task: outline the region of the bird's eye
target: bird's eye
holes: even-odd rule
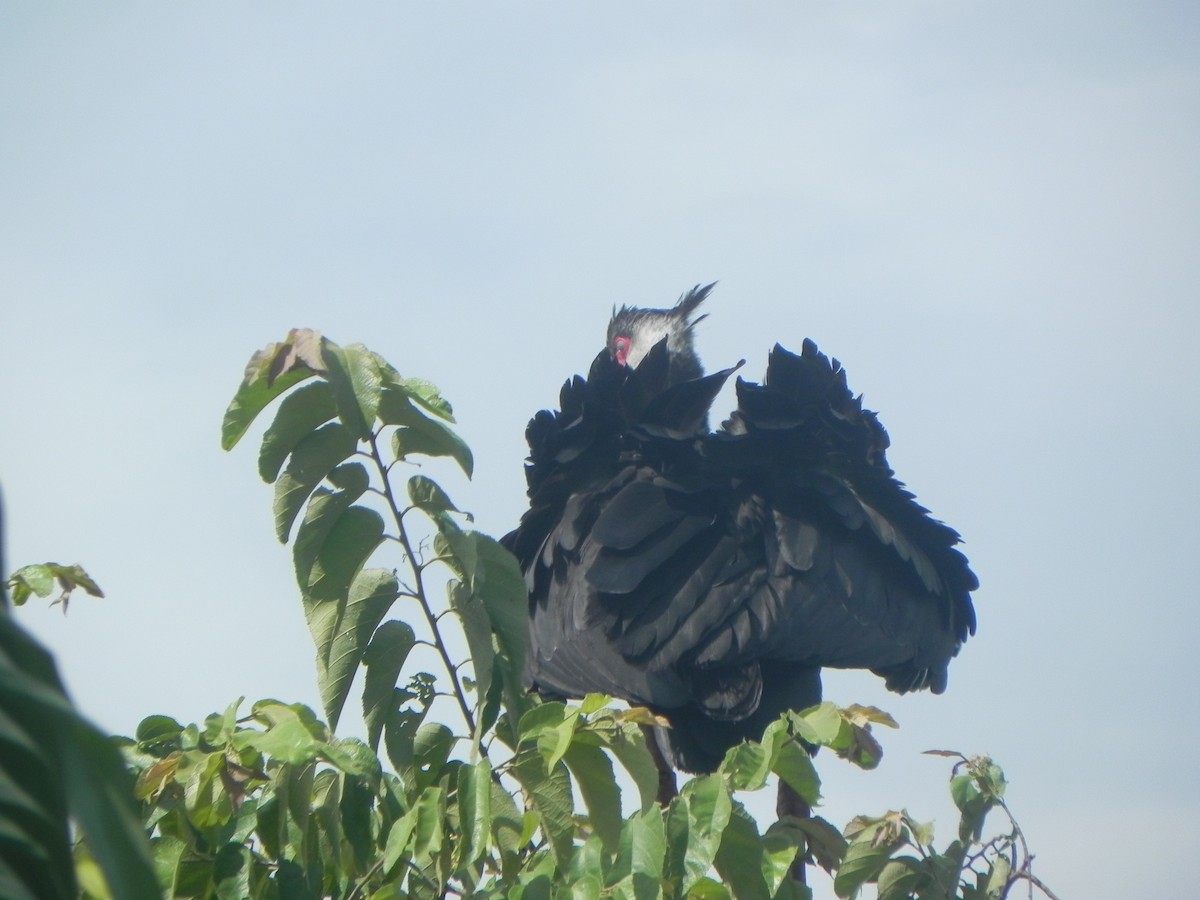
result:
[[[612,353],[616,362],[621,365],[625,365],[627,360],[631,344],[630,338],[624,336],[618,336],[613,339],[612,344]]]

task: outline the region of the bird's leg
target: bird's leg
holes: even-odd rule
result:
[[[676,778],[674,769],[664,756],[656,736],[654,726],[646,725],[641,725],[647,746],[651,754],[658,772],[658,786],[657,799],[660,805],[665,809],[678,793]]]
[[[810,818],[812,814],[810,804],[784,781],[780,779],[777,794],[777,816],[781,819],[787,816],[792,816],[798,818]],[[806,843],[802,843],[795,859],[790,869],[791,876],[800,884],[806,884],[806,868],[807,848]]]

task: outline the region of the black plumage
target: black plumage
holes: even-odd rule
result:
[[[621,309],[610,324],[608,347],[595,358],[586,380],[577,376],[563,385],[558,412],[540,411],[528,425],[530,509],[505,541],[521,562],[530,592],[529,685],[545,696],[570,697],[601,691],[653,709],[672,724],[659,741],[677,767],[702,772],[716,768],[728,747],[754,737],[781,712],[820,702],[820,667],[869,668],[893,690],[945,689],[947,664],[976,625],[969,594],[977,585],[952,529],[934,519],[895,478],[886,460],[887,433],[848,388],[844,369],[806,340],[799,355],[774,347],[762,384],[737,380],[737,408],[718,431],[708,430],[708,408],[735,368],[705,376],[690,344],[695,312],[712,285],[687,292],[672,310]]]

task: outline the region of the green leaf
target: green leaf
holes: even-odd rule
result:
[[[732,787],[736,790],[758,790],[764,786],[771,770],[771,753],[763,745],[752,741],[747,741],[732,748],[728,751],[718,771],[728,776]]]
[[[422,475],[413,475],[407,483],[408,496],[412,505],[428,513],[447,512],[459,512],[442,488],[434,481]]]
[[[384,737],[388,760],[397,772],[405,772],[413,765],[414,757],[413,747],[417,731],[421,726],[428,711],[427,704],[418,710],[398,708],[400,704],[414,696],[406,691],[394,689],[395,704],[383,722]],[[373,747],[378,744],[378,735],[373,733],[370,737]]]
[[[474,591],[477,579],[478,562],[475,542],[468,538],[469,532],[464,531],[454,519],[444,514],[435,514],[430,516],[438,530],[434,538],[434,545],[437,556]]]
[[[577,845],[571,859],[569,869],[558,873],[558,878],[560,882],[572,883],[585,878],[592,873],[603,873],[608,867],[609,857],[598,834],[592,833]]]
[[[346,463],[336,467],[328,475],[329,479],[339,490],[333,491],[320,486],[314,491],[296,535],[293,547],[293,557],[298,585],[306,596],[313,596],[309,589],[320,556],[331,533],[347,510],[369,488],[369,477],[365,468],[357,463]]]
[[[428,419],[414,404],[413,400],[406,389],[397,382],[401,379],[397,376],[384,385],[377,415],[382,425],[389,426],[402,426],[413,427]]]
[[[365,652],[364,645],[372,629],[399,595],[398,582],[378,570],[364,575],[363,566],[382,541],[383,522],[378,513],[365,507],[353,506],[337,515],[337,497],[326,494],[314,497],[294,551],[305,616],[317,650],[318,683],[327,713],[334,724],[338,719],[358,664]]]
[[[401,859],[411,855],[411,848],[412,838],[416,828],[418,814],[415,806],[407,811],[403,816],[392,824],[388,832],[385,844],[382,862],[382,868],[385,875],[393,875],[397,864]]]
[[[730,820],[721,836],[721,845],[716,852],[715,867],[738,900],[767,900],[772,892],[768,888],[766,879],[763,875],[763,841],[758,832],[758,826],[743,805],[734,800]]]
[[[325,366],[322,356],[322,344],[324,340],[319,333],[308,329],[292,329],[284,343],[273,343],[253,355],[246,368],[243,380],[225,413],[222,429],[222,448],[228,451],[234,447],[260,412],[277,397],[302,380],[324,371]]]
[[[496,541],[478,532],[462,531],[449,517],[441,516],[435,520],[439,529],[435,544],[438,554],[449,557],[449,564],[466,585],[468,591],[482,602],[497,643],[497,670],[502,676],[509,715],[515,718],[529,705],[522,679],[528,632],[528,596],[523,577],[514,557]]]
[[[455,459],[469,478],[473,470],[473,458],[470,450],[458,435],[442,421],[431,419],[416,407],[413,401],[446,421],[453,421],[452,416],[440,414],[418,396],[399,383],[393,382],[384,387],[378,412],[381,424],[398,426],[407,436],[393,439],[393,448],[399,458],[410,452],[436,456],[449,456]]]
[[[785,714],[795,735],[812,746],[828,746],[840,756],[865,769],[876,768],[882,757],[882,747],[871,734],[871,723],[895,726],[895,722],[889,715],[873,707],[852,706],[843,710],[830,703],[826,702],[802,712]]]
[[[452,423],[455,421],[450,403],[442,397],[437,387],[430,382],[414,378],[398,378],[392,369],[392,377],[389,381],[389,386],[393,386],[401,390],[407,398],[436,416]]]
[[[907,900],[920,891],[935,889],[936,885],[920,868],[919,861],[909,855],[889,860],[879,872],[877,879],[877,900]]]
[[[706,876],[698,880],[686,894],[687,900],[732,900],[732,895],[727,887]]]
[[[961,812],[966,812],[981,796],[973,778],[968,774],[952,777],[950,784],[950,790],[953,801]]]
[[[853,723],[861,725],[878,724],[895,729],[900,727],[890,714],[873,706],[864,706],[856,704],[851,704],[842,711],[845,717]]]
[[[834,704],[827,701],[815,706],[789,716],[795,734],[802,740],[814,746],[823,746],[834,747],[843,728],[843,719],[840,709]]]
[[[884,841],[877,844],[872,840],[854,840],[848,847],[834,880],[834,890],[838,897],[847,898],[855,895],[863,885],[876,879],[892,855],[901,844],[897,841]]]
[[[222,714],[212,714],[206,717],[202,738],[209,746],[217,746],[227,744],[239,727],[239,709],[245,698],[240,697],[229,703]],[[180,743],[189,746],[199,746],[198,742],[191,739],[191,733],[195,728],[194,724],[183,729],[180,735]]]
[[[179,722],[169,716],[161,715],[153,715],[145,718],[139,723],[135,735],[137,742],[152,745],[165,743],[170,744],[177,744],[184,727]]]
[[[657,801],[658,773],[657,766],[646,745],[646,737],[636,725],[626,724],[610,737],[607,743],[610,749],[633,779],[638,789],[641,802],[641,810],[646,811]]]
[[[575,741],[570,743],[562,758],[574,778],[589,816],[593,828],[609,852],[616,851],[621,833],[621,797],[610,758],[598,747]]]
[[[519,864],[519,856],[525,845],[521,839],[524,825],[522,813],[517,807],[512,796],[498,781],[492,779],[489,786],[491,815],[490,829],[495,846],[500,850],[503,872],[506,880],[510,880],[515,866]]]
[[[451,730],[441,723],[425,723],[419,728],[413,743],[414,765],[416,772],[416,783],[420,788],[433,783],[441,776],[456,740]]]
[[[778,748],[772,769],[782,779],[812,807],[820,802],[820,780],[809,754],[798,742],[792,739],[785,739]]]
[[[52,656],[8,615],[0,611],[0,709],[6,714],[3,731],[8,740],[5,752],[0,752],[0,791],[5,827],[4,848],[6,896],[75,897],[75,889],[67,823],[68,809],[80,826],[115,896],[158,896],[158,889],[145,837],[132,805],[132,780],[115,746],[80,716],[66,698]]]
[[[392,452],[397,459],[407,459],[409,455],[418,454],[433,457],[451,457],[457,462],[469,478],[473,473],[473,456],[467,444],[453,431],[445,425],[434,420],[424,419],[415,425],[398,427],[392,437]]]
[[[73,849],[74,861],[74,872],[79,890],[79,896],[91,900],[112,900],[112,896],[108,889],[100,869],[88,852],[86,844],[81,841],[76,843]],[[34,900],[33,896],[27,892],[12,879],[10,874],[0,865],[0,891],[5,891],[0,896],[17,897],[21,900]]]
[[[1007,785],[1006,779],[1002,769],[991,759],[987,757],[978,757],[972,761],[972,770],[976,776],[976,781],[982,793],[990,799],[999,799],[1004,796]]]
[[[566,719],[568,715],[568,710],[565,704],[560,701],[547,701],[531,708],[522,715],[519,724],[519,734],[521,742],[530,741],[536,743],[545,731],[557,729]]]
[[[627,881],[627,888],[623,891],[619,889],[615,893],[643,900],[662,896],[661,884],[667,848],[666,834],[663,816],[656,808],[645,812],[634,813],[626,821],[620,835],[619,849],[609,877]]]
[[[413,864],[420,869],[426,869],[430,867],[441,850],[445,836],[444,818],[446,794],[440,786],[430,785],[425,787],[415,807],[416,819],[413,836]]]
[[[488,681],[488,688],[482,697],[482,701],[478,707],[476,726],[477,743],[487,733],[492,731],[497,725],[499,715],[504,702],[505,690],[502,677],[497,677],[495,660],[493,658],[492,674]],[[509,711],[509,716],[496,736],[507,746],[512,747],[518,743],[511,730],[513,718],[535,703],[531,696],[526,696],[520,709]]]
[[[583,699],[579,706],[579,712],[583,715],[590,715],[602,709],[612,703],[612,698],[604,694],[596,693],[588,693]]]
[[[77,564],[66,566],[56,566],[55,574],[65,594],[70,592],[76,587],[83,587],[88,595],[99,598],[104,598],[104,594],[98,585],[84,569]]]
[[[381,624],[371,638],[363,656],[367,669],[364,681],[363,700],[364,720],[368,728],[370,746],[374,749],[378,747],[379,737],[387,720],[395,710],[395,689],[400,673],[415,642],[415,634],[411,626],[402,621],[394,620]]]
[[[342,347],[326,341],[324,356],[327,366],[327,377],[337,404],[338,414],[344,425],[362,441],[370,437],[380,406],[384,377],[380,357],[359,344]]]
[[[190,822],[202,830],[223,826],[231,820],[234,811],[231,794],[223,790],[222,775],[228,770],[223,753],[192,750],[183,753],[174,778],[183,785],[185,804]]]
[[[503,650],[513,665],[523,666],[527,641],[528,593],[522,573],[514,557],[496,541],[478,532],[468,532],[468,539],[474,542],[478,566],[472,587],[475,594],[482,599]]]
[[[835,749],[839,756],[848,760],[863,769],[870,770],[876,768],[882,759],[883,753],[882,747],[870,732],[869,726],[860,725],[847,721],[847,735],[845,739],[839,738],[839,745]]]
[[[311,599],[345,601],[351,584],[371,555],[383,541],[384,525],[382,517],[374,510],[361,506],[352,506],[340,515],[331,528],[317,555],[316,561],[309,573],[307,585],[301,582],[302,592]]]
[[[276,480],[274,508],[276,535],[281,544],[286,542],[293,522],[311,493],[335,468],[355,452],[357,441],[351,432],[339,423],[329,423],[316,430],[300,441],[293,452],[284,473]]]
[[[216,883],[215,900],[241,900],[251,896],[250,877],[252,869],[252,856],[249,849],[239,844],[226,844],[217,853],[213,861],[213,876]]]
[[[485,757],[472,764],[464,764],[458,771],[457,789],[459,818],[461,825],[461,832],[456,855],[455,868],[460,869],[472,865],[487,852],[488,839],[491,829],[491,797],[492,771]]]
[[[573,851],[574,841],[574,804],[567,769],[561,763],[547,773],[542,756],[535,754],[523,754],[518,756],[511,772],[522,787],[539,816],[542,829],[551,846],[560,869],[567,869]]]
[[[1004,891],[1007,886],[1011,873],[1011,864],[1007,856],[999,855],[993,859],[991,868],[988,874],[985,891],[988,898],[1000,898],[1004,896]]]
[[[169,891],[176,887],[179,873],[183,859],[187,850],[187,844],[182,840],[169,836],[161,836],[151,840],[151,848],[155,872],[159,883],[167,886]],[[169,896],[180,896],[172,892]]]
[[[491,623],[486,609],[480,599],[469,592],[464,584],[457,580],[452,580],[448,586],[447,591],[451,606],[458,614],[467,643],[475,682],[478,705],[482,706],[491,691],[494,664],[496,655],[493,643]]]
[[[573,714],[568,716],[555,726],[542,729],[538,736],[537,743],[538,750],[545,762],[547,769],[551,769],[562,759],[574,736],[578,716]]]
[[[773,823],[762,837],[763,852],[761,869],[769,891],[775,897],[788,896],[792,893],[787,888],[795,883],[789,878],[790,871],[798,855],[805,844],[804,833],[794,826],[795,818]]]
[[[373,790],[377,790],[383,770],[379,759],[373,750],[359,738],[346,737],[325,744],[323,756],[346,774],[365,781],[371,785]]]
[[[266,723],[268,730],[260,731],[248,729],[237,732],[234,737],[234,745],[238,747],[251,747],[277,760],[297,765],[311,761],[320,755],[325,745],[319,724],[308,709],[298,704],[287,705],[273,701],[260,701],[254,704],[253,711],[255,718]]]
[[[599,900],[604,885],[597,874],[587,874],[569,884],[565,897],[571,900]]]
[[[809,851],[818,865],[831,873],[839,866],[844,856],[848,843],[839,830],[826,820],[818,816],[812,816],[807,818],[793,819],[788,823],[788,827],[798,830],[804,834]]]
[[[904,823],[909,829],[912,835],[913,841],[917,844],[926,847],[932,847],[934,839],[934,826],[932,822],[923,823],[915,820],[905,811],[902,813]]]
[[[144,834],[128,799],[132,796],[130,781],[122,760],[109,740],[89,725],[80,722],[73,727],[65,757],[67,794],[73,817],[80,825],[94,857],[101,867],[114,896],[151,896],[146,892],[156,885]]]
[[[313,874],[306,874],[303,868],[292,860],[284,859],[278,862],[276,874],[274,880],[279,886],[279,894],[280,900],[298,900],[315,896],[319,886]]]
[[[729,822],[724,830],[714,862],[715,867],[738,900],[767,900],[771,896],[762,869],[763,847],[756,824],[740,803],[733,801]]]
[[[519,882],[509,895],[512,900],[551,900],[556,879],[555,862],[554,857],[542,850],[534,854],[519,875]]]
[[[53,602],[63,604],[64,611],[72,593],[76,587],[83,587],[87,594],[103,599],[104,593],[86,571],[79,564],[67,565],[50,562],[25,566],[12,573],[7,584],[12,592],[12,599],[15,606],[22,606],[34,592],[41,598],[47,597],[54,591],[56,582],[61,591],[59,598]]]
[[[272,423],[264,433],[258,460],[258,471],[263,481],[271,484],[275,481],[284,462],[301,440],[335,417],[337,409],[329,382],[319,381],[301,388],[284,398]]]
[[[34,594],[43,598],[48,597],[54,588],[54,576],[51,568],[52,564],[35,564],[22,567],[11,574],[6,586],[12,591],[12,601],[15,606],[22,606]]]
[[[382,569],[365,569],[359,572],[350,586],[344,610],[340,617],[336,617],[328,642],[318,642],[318,683],[324,711],[331,729],[335,729],[359,665],[366,664],[368,646],[380,623],[399,595],[399,584],[393,572]],[[370,708],[364,696],[364,709]],[[392,698],[390,688],[386,698]]]
[[[329,849],[319,851],[327,864],[339,861],[339,856],[335,856],[333,849],[345,847],[344,824],[341,815],[342,802],[345,779],[338,773],[328,769],[322,769],[315,774],[310,809],[311,824],[310,831],[313,838]]]
[[[669,845],[670,873],[682,892],[689,892],[712,867],[733,810],[732,800],[723,778],[718,774],[692,778],[673,800],[669,808],[666,827]]]
[[[980,791],[974,774],[961,774],[952,778],[950,787],[952,799],[961,813],[959,828],[959,839],[965,843],[980,839],[986,817],[993,804],[992,800]]]

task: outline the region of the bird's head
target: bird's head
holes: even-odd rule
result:
[[[670,383],[675,384],[703,375],[703,367],[694,349],[692,330],[706,315],[692,316],[713,288],[714,284],[698,285],[681,296],[676,305],[669,309],[646,309],[624,306],[615,311],[608,327],[607,348],[613,359],[622,366],[636,367],[655,345],[666,338],[670,362]]]

